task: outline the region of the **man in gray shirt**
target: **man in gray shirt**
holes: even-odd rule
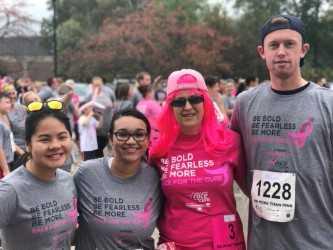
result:
[[[254,89],[242,93],[237,100],[231,122],[232,128],[241,133],[244,144],[248,173],[247,179],[251,202],[248,242],[248,249],[253,250],[265,249],[274,250],[295,250],[332,249],[333,245],[333,164],[333,92],[305,80],[302,76],[300,67],[309,48],[309,44],[304,41],[304,26],[301,20],[295,17],[287,15],[279,15],[270,18],[261,29],[261,43],[257,49],[260,56],[265,62],[271,79],[271,84],[263,84]]]
[[[38,93],[39,97],[44,101],[48,100],[50,98],[58,97],[57,89],[59,86],[59,81],[54,77],[50,77],[52,78],[48,78],[46,85],[42,87]]]

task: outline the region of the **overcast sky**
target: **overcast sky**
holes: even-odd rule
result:
[[[48,17],[52,14],[47,8],[47,3],[46,5],[47,0],[25,0],[26,6],[24,9],[32,18],[36,20],[41,21],[43,18]],[[15,0],[11,0],[9,1],[15,2]]]
[[[30,16],[37,21],[41,21],[44,18],[48,17],[52,15],[52,12],[47,9],[47,0],[24,0],[25,4],[26,2],[26,6],[23,10]],[[230,6],[231,7],[230,1],[224,0],[209,0],[209,2],[213,3],[217,3],[222,2],[226,4],[231,10]],[[38,32],[40,29],[40,25],[36,24],[34,28],[34,30]],[[12,3],[14,3],[18,1],[16,0],[5,0],[5,2]]]
[[[24,3],[27,5],[21,10],[35,20],[40,22],[42,19],[46,17],[48,17],[52,14],[47,8],[47,0],[24,0]],[[39,24],[35,24],[33,28],[36,32],[39,32],[40,30],[40,23]],[[3,0],[10,5],[20,1],[14,0]]]

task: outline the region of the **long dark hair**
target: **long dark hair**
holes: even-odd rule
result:
[[[131,86],[130,83],[121,83],[117,84],[115,91],[115,95],[117,100],[127,100],[129,97],[129,91]]]

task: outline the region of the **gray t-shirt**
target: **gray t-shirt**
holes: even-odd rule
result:
[[[13,161],[14,159],[14,152],[12,146],[11,130],[2,122],[0,120],[0,146],[3,150],[6,157],[7,164]]]
[[[133,92],[133,95],[131,97],[131,101],[133,105],[133,107],[136,107],[140,100],[144,98],[143,97],[139,90],[136,87]]]
[[[269,205],[277,210],[282,210],[277,206],[282,199],[291,200],[291,189],[289,184],[279,185],[273,178],[262,186],[260,181],[254,181],[255,174],[259,172],[264,173],[269,170],[271,174],[282,176],[288,173],[295,177],[295,211],[293,219],[288,222],[280,222],[270,221],[258,216],[261,211],[252,204],[250,212],[248,244],[248,250],[266,249],[273,250],[315,250],[323,249],[328,250],[333,248],[333,91],[318,86],[311,83],[303,90],[293,94],[280,94],[273,92],[269,84],[263,84],[255,89],[244,92],[239,97],[236,103],[231,123],[232,128],[241,133],[245,148],[245,152],[248,171],[247,180],[249,189],[252,189],[252,198],[258,195],[261,199],[263,195],[269,198]],[[266,204],[257,204],[260,208]],[[270,212],[274,213],[274,209]]]
[[[8,113],[8,117],[10,121],[11,125],[11,129],[13,133],[14,137],[14,141],[16,145],[20,147],[21,149],[25,150],[25,122],[27,114],[26,108],[22,105],[16,103],[14,109],[10,112]]]
[[[224,107],[227,109],[233,109],[236,101],[236,97],[234,96],[222,96],[222,97],[224,103]]]
[[[86,161],[80,166],[74,177],[78,192],[79,227],[76,241],[78,250],[86,250],[96,249],[100,250],[117,249],[131,250],[136,249],[154,249],[154,242],[151,236],[156,225],[156,221],[160,210],[160,187],[158,174],[154,168],[142,163],[140,169],[137,174],[127,179],[121,179],[112,175],[109,166],[107,157],[98,159]]]
[[[56,172],[56,177],[54,181],[46,182],[37,178],[28,171],[25,167],[22,166],[0,181],[0,229],[3,249],[8,250],[59,250],[70,249],[71,240],[77,224],[77,211],[76,207],[77,197],[75,186],[72,177],[64,171],[58,169]]]
[[[129,100],[119,100],[114,103],[114,113],[115,113],[122,110],[129,109],[133,108],[134,107],[132,102]]]
[[[50,86],[46,85],[45,87],[44,85],[38,93],[39,97],[44,101],[48,100],[49,98],[58,97],[58,95],[57,91],[52,89]]]
[[[114,92],[111,88],[105,85],[102,85],[101,92],[98,96],[94,97],[94,101],[98,102],[100,104],[105,106],[106,107],[112,105],[112,103],[116,100]],[[93,97],[92,94],[92,88],[90,84],[88,93],[85,97],[83,102],[85,103],[91,101]]]

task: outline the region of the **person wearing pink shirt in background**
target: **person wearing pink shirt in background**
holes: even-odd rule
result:
[[[154,98],[154,91],[152,85],[145,85],[143,86],[139,86],[138,89],[141,94],[144,97],[139,102],[136,107],[136,109],[143,113],[148,119],[152,129],[151,131],[151,135],[150,139],[151,143],[154,143],[158,138],[158,130],[156,124],[157,119],[162,110],[161,106]]]
[[[241,221],[236,209],[236,204],[233,192],[233,180],[235,179],[243,190],[245,186],[245,171],[239,135],[218,123],[213,105],[203,78],[199,72],[189,69],[172,72],[168,79],[167,86],[167,99],[157,124],[160,132],[159,139],[150,151],[150,162],[159,168],[162,189],[165,197],[164,210],[158,222],[158,228],[160,232],[160,241],[159,249],[194,250],[245,250],[245,246]]]

